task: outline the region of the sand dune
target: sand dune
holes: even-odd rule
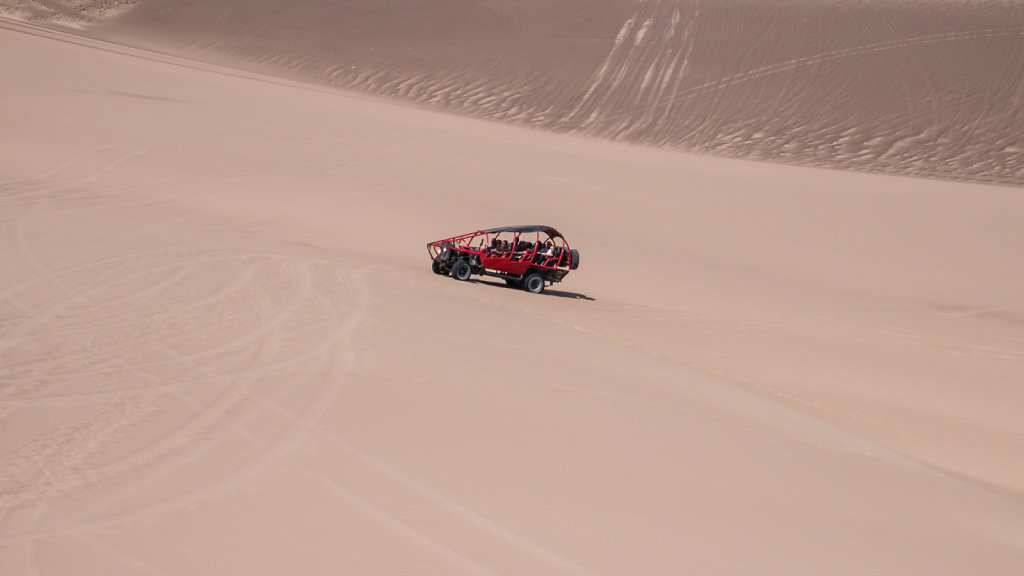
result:
[[[538,127],[700,152],[826,167],[1024,185],[1024,83],[1024,8],[1018,2],[750,1],[695,0],[509,1],[456,1],[428,7],[418,0],[371,3],[306,0],[302,2],[217,2],[146,2],[125,16],[124,41],[198,52],[206,57],[372,94],[393,96],[460,113]]]
[[[1020,119],[1015,3],[738,5],[724,2],[571,2],[201,3],[153,1],[104,16],[102,2],[4,2],[0,22],[4,110],[0,114],[0,544],[1,574],[951,574],[1017,575],[1024,564],[1024,390],[1024,198],[1016,187],[862,173],[884,171],[1020,183],[1014,129]],[[430,273],[424,243],[473,228],[532,222],[553,223],[584,253],[582,267],[538,297],[485,278],[462,283]],[[859,170],[837,171],[681,153],[679,147]],[[952,58],[972,88],[958,91],[933,71]],[[785,26],[805,17],[815,23],[813,39]]]

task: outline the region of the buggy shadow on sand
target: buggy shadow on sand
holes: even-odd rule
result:
[[[579,266],[579,252],[571,248],[565,238],[555,229],[549,226],[531,225],[503,227],[477,231],[428,243],[427,248],[432,261],[432,270],[437,274],[450,275],[457,280],[467,281],[475,274],[502,278],[509,286],[520,287],[532,293],[541,293],[548,286],[561,281],[571,271]]]

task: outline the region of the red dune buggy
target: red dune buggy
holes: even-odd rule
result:
[[[449,275],[458,280],[465,281],[475,274],[502,278],[509,286],[520,287],[532,293],[541,293],[546,286],[560,281],[579,265],[579,251],[571,249],[563,236],[553,227],[532,225],[503,227],[478,231],[428,243],[427,248],[432,261],[432,269],[436,274]]]

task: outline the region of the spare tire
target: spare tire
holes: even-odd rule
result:
[[[576,249],[571,249],[570,252],[571,256],[570,265],[570,270],[576,270],[579,265],[579,251]]]

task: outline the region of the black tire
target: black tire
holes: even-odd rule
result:
[[[571,249],[570,252],[571,257],[570,266],[570,270],[576,270],[579,265],[579,251],[576,249]]]
[[[469,280],[472,274],[472,269],[469,263],[465,259],[460,259],[455,262],[451,269],[451,276],[455,279],[461,281]]]
[[[543,292],[545,287],[545,278],[540,274],[534,273],[526,276],[523,281],[523,288],[527,291],[531,293],[539,294]]]
[[[433,260],[431,266],[432,271],[436,274],[443,275],[447,273],[442,266],[441,262],[437,260]]]

